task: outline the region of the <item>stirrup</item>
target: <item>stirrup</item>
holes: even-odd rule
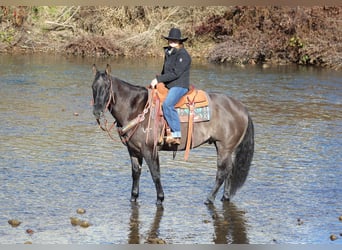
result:
[[[166,136],[165,139],[165,143],[168,144],[176,145],[180,145],[180,138],[175,138],[170,136]]]

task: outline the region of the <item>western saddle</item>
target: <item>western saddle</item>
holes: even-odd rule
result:
[[[189,155],[189,152],[191,147],[193,131],[193,123],[196,122],[202,121],[204,120],[197,119],[195,120],[195,109],[209,107],[209,98],[206,92],[202,90],[196,89],[192,84],[189,90],[179,101],[175,106],[176,109],[185,109],[189,112],[186,112],[187,116],[185,117],[180,117],[181,122],[188,122],[187,137],[184,159],[187,160]],[[154,135],[154,150],[158,144],[163,146],[165,136],[170,136],[171,132],[169,127],[163,115],[162,108],[162,104],[166,98],[168,90],[163,83],[158,83],[155,89],[152,89],[152,108],[154,108],[154,115],[153,119],[155,120]],[[163,124],[163,128],[161,134],[157,136],[158,127],[161,121]]]

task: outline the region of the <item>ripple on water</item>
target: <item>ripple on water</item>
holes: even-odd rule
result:
[[[20,61],[30,60],[25,66],[18,63],[1,63],[4,71],[0,80],[0,133],[1,139],[0,172],[1,186],[0,199],[0,238],[2,243],[22,243],[29,240],[35,243],[143,243],[151,237],[158,237],[169,243],[330,243],[329,234],[340,233],[340,201],[342,192],[339,178],[342,174],[340,149],[342,128],[340,74],[318,71],[303,72],[299,69],[280,68],[274,69],[222,67],[210,65],[194,65],[194,80],[201,88],[226,93],[242,100],[251,112],[255,127],[255,155],[248,179],[229,205],[223,205],[219,200],[222,194],[221,189],[214,206],[208,207],[202,204],[214,184],[216,173],[216,154],[214,145],[206,145],[191,151],[189,161],[183,161],[183,152],[179,152],[173,161],[172,153],[162,152],[160,157],[162,181],[165,193],[164,210],[160,210],[154,205],[156,194],[147,165],[143,164],[138,205],[130,204],[131,175],[128,153],[119,140],[113,142],[97,127],[90,108],[92,74],[89,65],[93,64],[85,59],[75,61],[62,58],[31,58],[21,57]],[[149,79],[159,67],[159,62],[152,61],[143,65],[125,60],[112,62],[118,76],[131,82],[139,82],[144,85],[141,79]],[[75,227],[69,222],[72,215],[92,223],[88,228]],[[13,217],[23,222],[19,227],[13,228],[6,222]],[[80,206],[88,211],[82,215],[75,213]],[[24,231],[28,228],[35,230],[31,237]],[[342,240],[338,239],[333,243],[340,244]],[[303,223],[298,226],[298,218]]]

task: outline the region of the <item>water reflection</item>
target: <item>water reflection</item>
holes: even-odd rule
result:
[[[131,213],[129,225],[128,243],[131,244],[140,244],[141,242],[140,235],[140,231],[139,208],[140,208],[138,203],[132,201],[131,206]],[[161,239],[159,239],[158,240],[160,223],[163,216],[164,209],[163,206],[156,206],[156,210],[155,215],[148,232],[147,234],[146,241],[148,243],[160,243]]]
[[[140,242],[140,234],[139,229],[140,225],[139,216],[139,207],[138,203],[134,202],[132,202],[131,207],[131,214],[130,218],[129,227],[128,244],[139,244]]]
[[[222,202],[222,208],[218,208],[213,204],[206,205],[210,218],[212,218],[212,223],[214,231],[213,242],[216,244],[248,244],[249,242],[247,234],[245,211],[239,210],[235,204],[231,202]],[[150,222],[150,226],[145,236],[140,232],[143,223],[139,217],[140,213],[139,214],[140,207],[138,203],[134,202],[131,205],[131,214],[129,222],[128,244],[153,243],[152,244],[168,243],[159,237],[160,226],[164,214],[164,210],[163,206],[156,206],[156,208],[153,220]],[[189,228],[190,232],[191,228]]]
[[[208,205],[207,207],[210,214],[213,219],[213,224],[215,233],[213,240],[215,244],[247,244],[249,243],[247,235],[246,225],[246,221],[244,216],[244,212],[240,210],[236,207],[234,203],[230,202],[222,202],[222,209],[218,209],[212,204]]]

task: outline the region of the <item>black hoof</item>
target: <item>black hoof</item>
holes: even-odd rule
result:
[[[222,203],[223,202],[230,202],[230,198],[228,198],[224,196],[221,198]]]
[[[208,199],[203,203],[206,205],[214,204],[213,203],[213,201],[209,199]]]
[[[130,201],[132,202],[136,202],[138,197],[132,196],[131,197]]]

